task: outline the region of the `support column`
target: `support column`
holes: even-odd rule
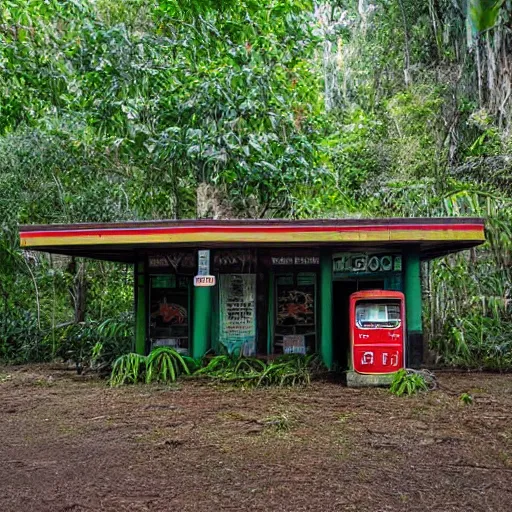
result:
[[[419,252],[415,252],[404,253],[404,287],[406,314],[407,340],[406,353],[406,365],[413,368],[418,367],[423,363],[423,340],[422,317],[422,300]]]
[[[274,333],[275,311],[275,283],[274,274],[271,270],[268,275],[268,293],[267,328],[267,355],[272,355],[274,347]]]
[[[147,308],[145,288],[144,262],[139,262],[134,265],[134,280],[135,302],[135,352],[144,356],[146,352],[146,339],[147,317]]]
[[[211,346],[212,294],[213,287],[194,287],[193,292],[193,314],[192,337],[192,343],[191,354],[193,358],[200,358],[204,356]]]
[[[320,295],[320,336],[319,351],[323,362],[331,371],[333,363],[333,311],[332,264],[332,256],[330,251],[322,251],[320,265],[320,277],[319,281]]]

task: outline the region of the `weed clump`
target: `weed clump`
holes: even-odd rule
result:
[[[436,382],[435,377],[432,373],[425,370],[401,369],[394,376],[390,387],[390,391],[397,396],[412,395],[422,391],[427,391],[436,387]]]

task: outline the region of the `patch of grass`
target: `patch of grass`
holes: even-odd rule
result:
[[[254,419],[240,412],[236,411],[225,411],[224,412],[220,412],[217,416],[221,419],[227,420],[230,421],[250,421]]]
[[[33,382],[33,385],[39,387],[51,387],[55,385],[55,380],[51,377],[42,377],[40,378],[39,378]]]
[[[462,404],[467,405],[473,405],[474,401],[473,397],[471,394],[467,393],[463,393],[459,396],[459,400]]]
[[[12,376],[10,374],[4,373],[0,373],[0,383],[3,383],[12,379]]]
[[[291,419],[288,415],[283,413],[273,416],[267,417],[259,422],[264,426],[266,430],[270,430],[275,432],[280,433],[288,432],[291,428],[293,423]]]
[[[246,357],[238,357],[231,355],[220,355],[211,359],[206,366],[195,372],[195,376],[211,378],[219,382],[236,384],[249,387],[262,387],[269,386],[292,387],[309,385],[314,375],[321,371],[322,365],[317,355],[304,355],[294,354],[282,356],[268,363],[256,358]]]
[[[349,419],[355,417],[356,415],[356,413],[352,412],[346,412],[338,415],[337,422],[342,424],[346,423]]]

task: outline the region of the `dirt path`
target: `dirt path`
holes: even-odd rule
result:
[[[332,383],[318,383],[305,390],[241,390],[187,382],[173,388],[159,386],[110,389],[101,381],[73,379],[72,374],[42,366],[0,369],[0,511],[210,511],[229,510],[294,511],[430,511],[504,511],[512,508],[512,376],[473,374],[441,374],[441,390],[411,398],[396,398],[383,389],[351,390]],[[458,399],[460,392],[471,392],[475,398],[474,406],[463,406]]]

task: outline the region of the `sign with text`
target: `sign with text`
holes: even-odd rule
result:
[[[256,344],[256,274],[222,274],[220,278],[220,290],[219,299],[220,319],[219,340],[229,354],[242,354],[248,356],[254,355]]]
[[[170,269],[177,273],[183,272],[187,273],[191,273],[195,267],[195,259],[193,251],[166,251],[168,252],[152,253],[148,258],[149,269]]]
[[[333,274],[360,273],[394,272],[398,272],[402,270],[402,259],[401,255],[391,254],[346,253],[338,253],[333,255]]]
[[[306,354],[306,350],[305,337],[304,335],[284,335],[283,338],[283,350],[284,354]]]
[[[198,250],[198,276],[208,276],[210,273],[210,250]]]
[[[216,280],[215,276],[209,275],[198,275],[194,277],[194,286],[197,287],[208,287],[215,286],[216,282]]]
[[[272,265],[318,265],[320,261],[318,256],[299,256],[273,256],[271,259]]]

